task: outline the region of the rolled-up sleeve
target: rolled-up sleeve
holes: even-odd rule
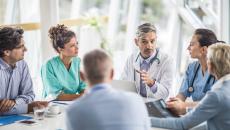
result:
[[[24,114],[28,112],[28,104],[15,104],[15,105],[10,111],[3,113],[3,115],[7,115],[20,114]]]

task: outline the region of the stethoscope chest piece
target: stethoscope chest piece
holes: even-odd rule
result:
[[[189,92],[192,93],[194,92],[194,88],[190,86],[188,89]]]

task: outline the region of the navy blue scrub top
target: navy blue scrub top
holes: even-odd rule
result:
[[[186,98],[191,96],[194,102],[195,101],[199,101],[205,96],[206,92],[210,90],[212,86],[215,82],[215,78],[209,74],[208,69],[205,73],[203,77],[201,65],[200,66],[198,61],[196,61],[191,63],[190,63],[187,69],[181,86],[179,92],[180,93],[186,97]],[[191,86],[193,86],[193,90],[194,90],[193,92],[189,92],[188,89]],[[192,84],[192,80],[194,80],[193,83],[193,85]],[[197,73],[197,74],[194,73],[198,72]]]

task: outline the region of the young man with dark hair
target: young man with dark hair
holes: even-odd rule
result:
[[[1,27],[0,30],[0,85],[0,115],[20,114],[24,113],[33,112],[33,107],[37,106],[35,107],[47,106],[48,102],[42,102],[38,101],[36,102],[32,102],[34,99],[35,95],[33,91],[33,86],[31,76],[30,76],[28,67],[25,61],[23,60],[24,56],[24,52],[27,50],[24,44],[23,35],[23,30],[21,29],[9,27]]]

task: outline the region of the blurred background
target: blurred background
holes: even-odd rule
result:
[[[24,37],[28,51],[26,52],[25,59],[27,61],[34,84],[34,89],[37,95],[37,99],[41,98],[42,86],[40,75],[40,69],[42,64],[43,64],[50,58],[57,55],[48,39],[48,29],[57,24],[64,24],[76,32],[79,43],[79,56],[81,59],[86,52],[96,48],[100,48],[104,49],[110,53],[113,59],[115,71],[115,79],[119,79],[125,63],[126,59],[132,52],[137,50],[134,43],[135,32],[138,25],[144,22],[149,22],[154,23],[157,28],[157,46],[170,55],[176,63],[175,70],[174,92],[176,93],[181,83],[183,75],[188,64],[191,60],[186,50],[194,30],[197,28],[208,28],[214,31],[217,35],[219,40],[223,40],[230,44],[230,4],[229,0],[0,0],[0,26],[6,25],[22,27],[25,31]]]

